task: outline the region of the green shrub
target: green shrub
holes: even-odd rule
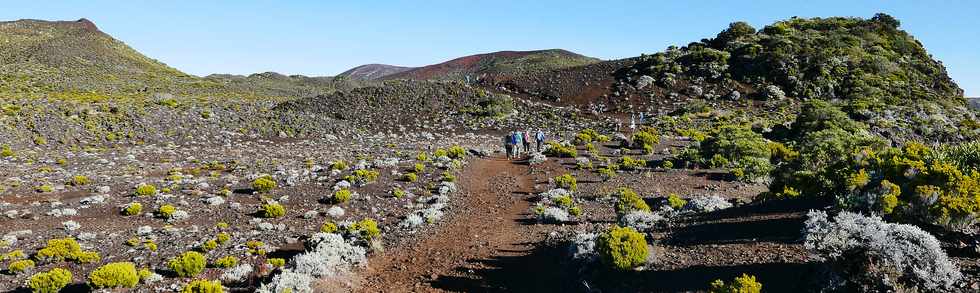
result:
[[[442,173],[441,181],[450,182],[454,182],[456,179],[455,175],[454,175],[450,172],[446,171]]]
[[[137,274],[139,278],[140,282],[147,282],[149,278],[153,276],[155,273],[150,270],[146,268],[142,268],[137,271]]]
[[[353,171],[353,176],[356,177],[358,182],[364,182],[364,183],[376,181],[380,174],[379,172],[374,170],[361,169]]]
[[[414,166],[413,171],[414,169],[414,173],[421,173],[425,171],[425,165],[421,163],[415,163]]]
[[[380,230],[377,225],[377,222],[369,218],[367,218],[353,224],[348,228],[348,232],[356,235],[361,238],[365,240],[370,240],[380,236]]]
[[[274,267],[283,267],[285,264],[285,259],[281,258],[270,258],[268,259],[267,260],[267,264],[268,263]]]
[[[646,161],[639,159],[635,159],[629,156],[624,156],[620,158],[619,163],[623,170],[636,170],[642,168],[646,166]]]
[[[407,182],[416,182],[418,179],[418,175],[415,173],[407,173],[403,175],[402,179]]]
[[[4,146],[0,147],[0,158],[4,158],[13,157],[15,153],[12,150],[9,145],[2,145]]]
[[[572,207],[568,209],[569,214],[575,217],[577,217],[581,215],[582,213],[582,209],[578,206],[572,206]]]
[[[231,237],[228,233],[224,232],[218,232],[216,236],[216,242],[219,244],[224,244],[230,240],[232,238]]]
[[[625,187],[621,187],[615,192],[616,202],[615,209],[618,215],[625,215],[632,211],[650,211],[649,207],[646,203],[636,192],[629,188]]]
[[[340,189],[335,192],[333,196],[333,201],[336,203],[344,203],[348,201],[352,198],[352,193],[350,190],[346,189]]]
[[[568,173],[562,175],[554,177],[554,181],[557,187],[572,191],[577,191],[577,182],[576,178],[572,175]]]
[[[151,184],[141,184],[136,187],[134,194],[137,196],[149,196],[156,195],[158,191],[156,187],[157,186],[155,186]]]
[[[200,273],[204,270],[206,263],[206,258],[201,254],[195,251],[188,251],[172,259],[168,263],[168,267],[181,277],[193,277]]]
[[[31,260],[26,259],[24,260],[19,260],[8,263],[8,271],[15,274],[24,272],[30,269],[35,267],[35,262]]]
[[[466,151],[465,149],[457,145],[454,145],[449,148],[447,152],[448,152],[448,157],[455,159],[462,159],[465,157]]]
[[[200,249],[205,252],[213,250],[218,247],[218,244],[216,240],[210,239],[212,240],[208,240],[201,244],[201,245]]]
[[[72,275],[70,271],[60,268],[54,268],[49,271],[35,274],[28,280],[28,287],[35,293],[56,293],[72,282]]]
[[[157,213],[161,218],[169,218],[176,212],[176,208],[172,205],[168,204],[164,204],[158,208]]]
[[[36,187],[35,186],[35,191],[39,193],[50,193],[54,191],[53,187],[45,184],[46,185],[40,185]]]
[[[325,233],[335,233],[338,231],[338,227],[334,222],[330,221],[327,221],[322,224],[320,228],[320,232]]]
[[[416,160],[420,162],[428,162],[429,160],[428,154],[425,152],[419,152],[417,156],[416,155]]]
[[[633,134],[631,139],[633,143],[633,148],[638,148],[644,150],[646,154],[651,154],[655,145],[659,144],[660,140],[660,136],[655,129],[648,127],[644,127],[643,129]]]
[[[52,239],[48,240],[45,247],[37,251],[35,258],[40,261],[45,262],[50,262],[66,260],[75,261],[81,263],[91,263],[99,261],[100,257],[98,253],[93,251],[83,251],[80,246],[74,238],[66,237],[67,238]]]
[[[238,257],[232,256],[227,256],[217,259],[214,263],[215,267],[222,268],[230,268],[238,265],[239,261]]]
[[[436,149],[433,153],[433,155],[436,159],[437,158],[445,156],[448,157],[448,152],[444,149],[438,148],[440,149]]]
[[[743,274],[739,277],[736,277],[732,283],[728,284],[719,279],[716,280],[711,283],[709,291],[711,293],[760,293],[762,288],[762,284],[756,281],[756,277],[751,275]]]
[[[599,236],[596,242],[596,248],[603,262],[613,268],[620,270],[630,270],[645,263],[649,253],[646,240],[642,234],[630,227],[624,227],[614,226],[606,232]]]
[[[664,160],[662,163],[662,168],[667,169],[672,169],[674,166],[673,162],[669,160]]]
[[[133,288],[139,283],[139,276],[134,264],[130,262],[116,262],[101,266],[90,273],[88,280],[89,286],[96,289],[109,288]]]
[[[68,181],[69,185],[76,186],[81,186],[89,184],[90,182],[89,178],[85,176],[81,175],[75,175]]]
[[[549,141],[545,143],[548,147],[544,154],[556,157],[561,157],[572,158],[577,157],[578,153],[574,146],[566,146],[556,141]]]
[[[277,184],[275,180],[269,175],[265,175],[255,179],[252,183],[251,186],[253,190],[262,193],[266,193],[276,188]]]
[[[673,193],[669,194],[667,199],[668,203],[669,206],[675,210],[678,210],[682,208],[687,204],[686,200],[678,196],[677,194]]]
[[[192,281],[184,287],[181,291],[183,293],[224,293],[224,288],[220,282],[216,280],[214,281],[210,281],[201,279],[197,279]]]
[[[263,205],[261,213],[264,218],[277,218],[282,217],[286,215],[286,211],[285,207],[278,203],[270,203]]]
[[[406,192],[403,190],[399,188],[394,188],[392,191],[392,195],[399,199],[405,196]]]
[[[331,165],[331,169],[334,170],[338,170],[342,171],[347,169],[348,168],[348,164],[344,161],[340,160],[336,161],[334,161]]]
[[[572,197],[571,196],[566,194],[566,195],[559,196],[553,199],[555,203],[556,204],[561,207],[566,208],[566,209],[572,207],[573,203]]]
[[[137,202],[133,202],[129,204],[128,204],[122,209],[122,213],[125,215],[129,216],[138,215],[142,212],[142,204]]]

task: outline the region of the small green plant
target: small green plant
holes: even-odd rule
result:
[[[8,266],[8,271],[15,274],[24,272],[30,269],[35,267],[35,262],[26,258],[25,260],[19,260],[11,262]]]
[[[718,278],[710,284],[709,293],[760,293],[762,288],[762,284],[756,281],[756,277],[754,276],[743,273],[740,277],[736,277],[732,283],[728,284]]]
[[[425,171],[425,165],[421,163],[417,163],[415,164],[414,165],[414,173],[421,173]]]
[[[45,262],[52,262],[66,260],[71,260],[80,263],[91,263],[99,261],[101,258],[97,252],[93,251],[83,251],[75,239],[70,237],[54,239],[48,240],[45,247],[37,251],[35,258],[40,261]]]
[[[416,182],[418,179],[418,175],[415,173],[407,173],[403,175],[402,179],[407,182]]]
[[[266,193],[276,188],[277,184],[275,180],[269,175],[265,175],[255,179],[252,183],[251,186],[253,190],[262,193]]]
[[[167,219],[171,217],[176,211],[176,207],[173,207],[175,206],[169,204],[165,204],[165,205],[160,206],[157,211],[157,213],[159,217]]]
[[[285,259],[281,258],[270,258],[268,259],[267,260],[267,264],[268,263],[274,267],[283,267],[285,264]]]
[[[572,206],[572,207],[568,209],[569,214],[576,217],[580,216],[582,213],[582,209],[578,206]]]
[[[639,159],[635,159],[629,156],[624,156],[620,158],[619,163],[623,170],[636,170],[642,168],[646,166],[646,161]]]
[[[201,245],[200,249],[205,252],[210,251],[215,249],[218,245],[217,241],[212,239],[213,240],[208,240],[201,244]]]
[[[416,155],[416,160],[420,162],[428,162],[429,160],[428,154],[425,152],[419,152],[417,156]]]
[[[686,200],[678,196],[677,194],[672,193],[667,196],[668,205],[675,210],[678,210],[682,208],[687,204]]]
[[[230,268],[238,265],[239,261],[238,257],[232,256],[227,256],[217,259],[214,263],[215,267],[222,268]]]
[[[443,173],[440,181],[451,182],[455,182],[456,178],[451,172],[447,171],[443,172]]]
[[[266,252],[264,248],[266,246],[263,242],[256,240],[250,240],[246,242],[246,247],[248,248],[248,252],[251,254],[258,255],[265,255]]]
[[[443,157],[445,156],[448,157],[448,152],[444,149],[439,148],[441,149],[437,149],[433,152],[433,156],[436,158]]]
[[[338,227],[334,222],[330,221],[327,221],[322,224],[320,228],[320,232],[327,233],[334,233],[338,231]]]
[[[365,240],[370,240],[380,236],[380,230],[377,225],[377,222],[370,218],[366,218],[362,220],[351,225],[348,229],[349,233],[357,235]]]
[[[152,240],[148,240],[144,242],[144,247],[149,250],[152,251],[156,251],[158,248],[157,244]]]
[[[72,275],[70,271],[60,268],[54,268],[49,271],[35,274],[28,280],[28,287],[35,293],[56,293],[72,282]]]
[[[229,228],[231,226],[226,222],[222,222],[224,221],[216,223],[216,227],[219,229],[224,230]]]
[[[596,247],[603,262],[612,267],[619,270],[629,270],[645,263],[649,253],[646,240],[642,234],[630,227],[624,227],[614,226],[598,237]]]
[[[206,263],[206,258],[201,254],[195,251],[188,251],[172,259],[168,263],[168,267],[181,277],[191,277],[195,276],[204,270]]]
[[[466,153],[466,150],[460,146],[456,145],[449,147],[448,151],[448,157],[455,159],[463,159]]]
[[[15,154],[9,145],[2,145],[4,146],[0,147],[0,158],[4,158],[13,157]]]
[[[269,203],[264,205],[263,205],[261,213],[264,218],[277,218],[285,216],[286,212],[285,207],[278,203]]]
[[[407,193],[403,190],[399,188],[394,188],[392,191],[392,195],[399,199],[405,196],[406,194]]]
[[[662,168],[667,169],[672,169],[674,166],[673,162],[669,160],[664,160],[662,163]]]
[[[149,196],[156,195],[158,191],[156,187],[157,186],[155,186],[151,184],[141,184],[136,187],[134,195],[139,196]]]
[[[150,277],[154,275],[152,271],[147,268],[142,268],[137,271],[138,279],[139,277],[140,282],[146,282]]]
[[[333,197],[333,201],[336,203],[345,203],[351,199],[352,197],[352,193],[350,190],[346,189],[340,189],[335,192]]]
[[[561,157],[572,158],[577,157],[578,154],[577,151],[573,145],[566,146],[556,141],[549,141],[545,144],[547,145],[547,149],[544,154],[556,157]]]
[[[331,169],[333,170],[337,170],[342,171],[347,169],[348,167],[347,163],[345,161],[339,160],[331,163]]]
[[[557,187],[572,191],[577,190],[577,182],[576,178],[572,175],[568,173],[562,175],[554,177],[554,181]]]
[[[128,216],[139,215],[142,211],[142,204],[138,202],[134,202],[127,204],[122,210],[123,214]]]
[[[216,242],[219,244],[224,244],[228,242],[231,238],[231,237],[228,233],[224,232],[218,232],[216,236]]]
[[[49,193],[54,191],[53,187],[45,184],[46,185],[42,185],[35,187],[35,191],[39,193]]]
[[[566,195],[559,196],[555,198],[554,197],[554,202],[559,206],[564,208],[568,208],[572,207],[573,203],[572,197],[571,196],[566,194]]]
[[[220,282],[216,280],[212,281],[201,279],[197,279],[192,281],[184,287],[181,291],[181,293],[224,293],[224,288]]]
[[[139,283],[139,276],[134,264],[130,262],[116,262],[101,266],[90,273],[88,280],[89,286],[96,289],[111,288],[133,288]]]
[[[81,175],[75,175],[69,180],[68,184],[74,186],[81,186],[86,185],[90,183],[90,181],[88,177]]]
[[[616,204],[615,209],[618,215],[625,215],[632,211],[650,211],[649,207],[646,203],[636,192],[629,188],[625,187],[621,187],[615,192],[616,200]]]

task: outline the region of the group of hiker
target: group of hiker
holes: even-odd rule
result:
[[[526,130],[524,131],[513,131],[504,136],[504,144],[508,159],[517,159],[523,154],[530,154],[532,151],[532,139],[536,144],[535,152],[540,152],[546,136],[542,130],[538,130],[532,135],[531,131]]]

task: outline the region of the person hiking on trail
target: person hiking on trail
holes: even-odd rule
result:
[[[518,131],[514,131],[513,134],[515,144],[515,148],[517,149],[516,153],[515,158],[521,155],[522,151],[521,152],[520,148],[523,144],[523,135]]]
[[[543,131],[539,129],[535,135],[536,144],[537,150],[537,152],[541,152],[542,145],[545,139],[545,136]]]
[[[512,140],[512,136],[509,134],[505,134],[503,137],[503,142],[507,158],[509,159],[512,157],[513,147]]]
[[[522,139],[524,147],[525,152],[529,154],[531,153],[531,148],[530,150],[531,142],[531,136],[529,131],[527,130],[526,130],[522,132]]]

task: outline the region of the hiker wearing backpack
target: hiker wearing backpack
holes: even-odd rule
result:
[[[537,151],[537,152],[541,153],[542,143],[543,145],[545,139],[545,135],[543,131],[539,129],[536,133],[535,136]]]
[[[522,135],[522,139],[525,152],[529,154],[531,153],[531,148],[530,150],[531,142],[531,136],[529,131],[527,130],[526,130],[521,133]]]
[[[520,156],[522,152],[520,148],[523,144],[523,136],[520,131],[515,131],[512,136],[514,137],[514,146],[517,150],[515,153],[515,158],[519,157]]]

